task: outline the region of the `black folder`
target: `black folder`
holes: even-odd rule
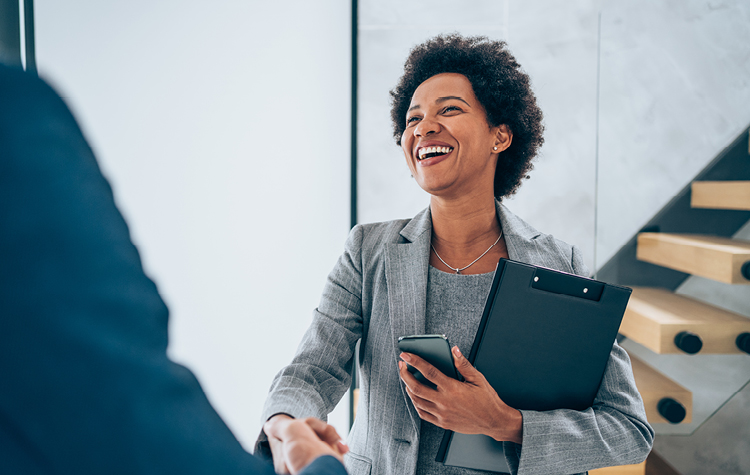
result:
[[[479,327],[468,359],[485,377],[506,404],[520,410],[586,409],[591,406],[598,391],[608,359],[631,293],[630,289],[554,270],[504,259],[500,259]],[[436,458],[447,465],[504,473],[510,472],[503,451],[503,443],[484,435],[469,435],[446,431]]]

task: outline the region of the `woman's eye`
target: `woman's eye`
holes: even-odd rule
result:
[[[420,119],[418,118],[420,117],[414,116],[407,118],[407,124],[410,124]]]
[[[444,112],[461,111],[461,110],[459,107],[455,106],[449,106],[444,109]]]

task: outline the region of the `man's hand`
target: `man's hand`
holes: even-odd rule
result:
[[[402,353],[400,357],[421,372],[423,376],[438,387],[434,390],[418,382],[407,369],[405,363],[399,361],[400,378],[405,382],[407,392],[419,415],[422,419],[442,428],[466,434],[484,434],[500,441],[522,442],[522,417],[521,413],[505,404],[480,372],[476,370],[460,352],[456,345],[452,350],[456,368],[464,378],[464,383],[447,376],[418,356],[408,353]]]
[[[294,475],[298,473],[314,460],[322,455],[331,455],[343,462],[343,455],[348,451],[348,447],[342,442],[340,437],[332,426],[316,418],[309,418],[301,420],[296,420],[285,414],[279,414],[268,420],[264,426],[264,431],[268,437],[272,452],[276,472],[282,474],[290,473]]]

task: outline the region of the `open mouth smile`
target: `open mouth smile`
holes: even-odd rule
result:
[[[453,151],[453,147],[447,146],[433,146],[429,147],[425,147],[418,149],[417,154],[417,159],[420,161],[431,158],[440,156],[445,155]]]

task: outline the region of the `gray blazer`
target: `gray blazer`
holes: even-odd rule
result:
[[[298,418],[312,416],[325,419],[349,387],[355,344],[361,337],[360,358],[360,398],[357,416],[348,439],[350,451],[345,460],[350,474],[406,475],[415,473],[420,435],[420,419],[408,396],[398,375],[398,336],[425,333],[425,312],[431,236],[431,215],[428,207],[412,219],[355,226],[350,234],[344,252],[329,276],[318,308],[292,362],[275,377],[263,413],[263,421],[276,413],[286,413]],[[647,422],[642,400],[636,389],[628,355],[615,342],[599,392],[592,408],[584,411],[560,410],[543,412],[523,411],[523,445],[509,443],[508,462],[514,473],[529,475],[576,473],[603,466],[639,463],[645,459],[653,443],[653,431]],[[498,202],[497,209],[510,259],[581,275],[588,274],[579,249],[535,230]]]

